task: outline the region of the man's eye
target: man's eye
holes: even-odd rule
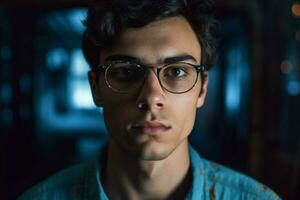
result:
[[[168,67],[165,71],[165,76],[176,78],[178,78],[183,77],[187,75],[187,73],[184,67],[178,66],[171,66],[173,67]]]
[[[114,75],[120,76],[124,76],[128,77],[126,76],[131,76],[135,74],[136,72],[137,71],[133,69],[128,67],[122,67],[118,68],[114,70]]]
[[[142,75],[142,71],[137,67],[135,66],[117,66],[112,68],[110,73],[108,74],[114,78],[119,79],[135,79]]]

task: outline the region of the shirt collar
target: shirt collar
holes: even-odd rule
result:
[[[87,190],[85,199],[95,199],[108,200],[108,198],[104,191],[103,184],[102,186],[101,179],[101,174],[106,157],[107,147],[105,147],[100,153],[99,159],[95,164],[93,169],[93,175],[92,175],[88,172],[85,186],[86,186]],[[203,184],[204,177],[203,179],[204,172],[202,164],[202,160],[199,154],[194,149],[190,144],[189,147],[189,153],[192,172],[193,177],[193,181],[189,191],[186,196],[185,199],[186,200],[198,199],[202,199],[204,183]]]
[[[200,155],[194,149],[190,144],[189,147],[189,153],[191,166],[193,177],[193,181],[189,191],[186,196],[184,200],[201,199],[203,198],[203,192],[204,182],[203,184],[204,177],[203,179],[204,172]]]

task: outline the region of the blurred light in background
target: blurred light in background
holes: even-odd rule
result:
[[[67,65],[68,59],[68,55],[67,51],[63,48],[54,48],[49,51],[46,58],[47,66],[50,70],[57,70],[66,65]]]
[[[225,75],[225,105],[227,116],[232,119],[238,116],[238,114],[242,109],[242,101],[247,101],[246,97],[249,91],[249,85],[250,81],[249,79],[251,75],[248,58],[248,51],[246,43],[244,39],[237,39],[235,44],[228,49],[227,58],[227,71]]]
[[[288,59],[281,64],[281,68],[282,72],[286,74],[285,79],[285,87],[287,94],[291,96],[295,96],[300,94],[300,72],[298,66],[299,68],[299,45],[296,43],[291,39],[287,47],[288,49],[287,53],[287,57]]]
[[[225,103],[228,113],[232,113],[233,114],[237,112],[240,106],[241,94],[241,69],[244,69],[239,65],[243,64],[241,62],[241,51],[239,51],[239,49],[235,47],[229,50],[228,55],[227,62],[228,60],[228,66],[227,80],[225,83]]]
[[[290,81],[287,86],[287,88],[289,95],[294,96],[299,95],[300,93],[300,82],[298,81]]]
[[[7,60],[11,58],[11,50],[9,46],[5,46],[3,47],[2,47],[0,51],[0,55],[2,59]]]
[[[294,3],[292,6],[292,14],[296,17],[300,17],[300,4],[298,3]]]
[[[95,159],[99,151],[99,149],[103,147],[106,143],[107,140],[106,139],[100,140],[96,140],[93,138],[83,138],[79,140],[78,140],[76,145],[77,157],[78,160],[86,160],[84,161]]]
[[[226,70],[224,76],[224,93],[225,97],[224,101],[226,116],[230,119],[234,121],[237,117],[243,108],[243,104],[247,101],[247,97],[250,91],[249,89],[251,73],[249,63],[249,51],[246,39],[243,30],[238,30],[233,40],[229,45],[228,43],[228,48],[226,54]],[[232,26],[234,25],[238,27],[240,25],[240,21],[236,20],[232,20]],[[237,28],[234,29],[237,30]]]
[[[73,108],[78,109],[95,109],[95,105],[94,105],[88,80],[87,78],[89,69],[89,67],[83,56],[82,51],[82,50],[78,48],[79,49],[74,49],[71,54],[70,68],[71,74],[71,78],[69,83],[71,100],[71,104]]]
[[[79,109],[95,109],[95,106],[93,102],[89,84],[88,83],[87,81],[79,81],[73,80],[72,87],[70,88],[72,88],[70,92],[72,93],[72,98],[71,102],[73,107]]]
[[[0,94],[1,102],[2,102],[7,104],[11,102],[12,98],[12,89],[10,84],[6,83],[4,83],[3,85],[2,83],[0,90]]]
[[[70,25],[72,26],[73,30],[80,34],[81,33],[84,31],[83,21],[86,17],[85,10],[81,9],[73,9],[68,12],[70,13],[67,13],[67,18],[69,22]]]
[[[71,58],[70,62],[71,70],[72,75],[77,76],[82,76],[86,77],[89,70],[89,66],[87,62],[86,62],[81,49],[79,48],[72,50],[71,54]]]
[[[47,143],[51,137],[52,141],[58,136],[70,135],[78,140],[82,140],[80,136],[89,137],[106,137],[106,131],[101,108],[98,108],[94,105],[88,79],[88,75],[89,67],[83,55],[81,48],[81,39],[84,28],[82,22],[86,15],[87,9],[84,8],[56,10],[46,14],[38,20],[38,29],[41,34],[39,38],[36,53],[39,61],[36,74],[36,105],[35,110],[37,117],[37,124],[38,137],[42,143]],[[94,151],[97,144],[93,143],[93,140],[78,141],[78,152],[82,151],[82,155],[86,155],[89,153],[83,153]]]
[[[280,68],[282,73],[286,74],[290,73],[292,69],[292,65],[291,64],[288,60],[285,60],[281,63]]]
[[[0,117],[0,128],[1,126],[1,125],[8,126],[10,126],[12,122],[13,118],[13,114],[9,104],[11,103],[12,99],[12,89],[10,84],[8,83],[4,83],[0,85],[0,106],[1,104],[6,105],[1,108]]]
[[[73,33],[80,34],[84,31],[84,27],[82,23],[86,16],[86,9],[82,8],[74,8],[76,9],[72,9],[66,10],[62,12],[59,11],[51,13],[52,14],[47,15],[47,24],[49,24],[51,29],[52,29],[56,32],[68,32],[72,31]]]

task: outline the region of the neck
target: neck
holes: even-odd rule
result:
[[[174,198],[183,199],[189,188],[191,181],[191,174],[189,171],[190,163],[188,151],[188,142],[186,141],[182,142],[167,158],[156,161],[147,161],[133,157],[128,156],[128,153],[121,149],[119,149],[117,145],[110,141],[108,151],[107,162],[103,172],[102,180],[105,191],[110,199],[171,199],[176,199]]]

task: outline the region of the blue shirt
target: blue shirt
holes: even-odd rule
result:
[[[201,158],[197,152],[190,146],[189,151],[193,176],[193,182],[184,200],[256,200],[275,200],[280,199],[272,190],[247,176],[207,160]],[[101,183],[101,161],[95,161],[90,163],[82,164],[61,171],[25,192],[18,200],[108,200]],[[99,159],[103,158],[103,154]]]

